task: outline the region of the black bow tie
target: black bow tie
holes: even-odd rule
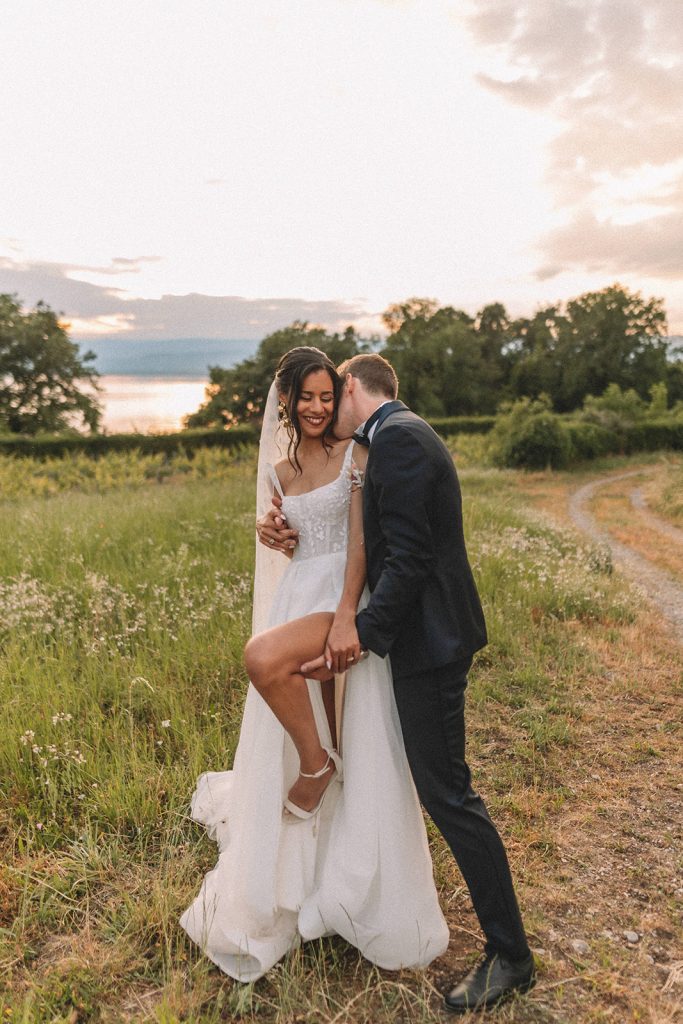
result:
[[[362,426],[362,430],[355,431],[352,438],[357,443],[365,447],[370,447],[371,442],[369,436],[371,429],[379,420],[382,412],[383,406],[379,406],[368,418]]]

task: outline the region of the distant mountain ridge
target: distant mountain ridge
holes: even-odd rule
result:
[[[256,340],[202,338],[179,338],[146,340],[131,338],[100,338],[85,340],[74,337],[82,353],[91,349],[97,357],[93,367],[102,375],[133,376],[208,378],[208,366],[218,365],[224,367],[232,366],[255,353],[259,344]]]

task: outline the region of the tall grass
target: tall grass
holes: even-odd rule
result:
[[[274,1021],[436,1021],[432,986],[425,975],[379,973],[340,940],[322,940],[294,953],[257,986],[241,987],[224,978],[189,942],[176,923],[217,854],[188,817],[188,798],[201,771],[230,767],[237,739],[246,681],[240,657],[250,624],[254,483],[253,455],[236,459],[216,450],[173,465],[172,481],[160,484],[158,459],[111,455],[93,463],[76,456],[37,468],[30,460],[0,467],[5,499],[0,504],[0,964],[4,988],[0,1008],[11,1021],[98,1020],[216,1021],[235,1018]],[[480,657],[470,685],[474,705],[488,709],[473,729],[472,755],[492,804],[526,827],[519,794],[534,785],[561,801],[562,789],[546,766],[555,749],[573,744],[573,724],[580,712],[572,697],[571,679],[586,661],[583,646],[566,631],[566,621],[621,622],[633,615],[633,600],[614,579],[605,553],[582,547],[524,511],[517,498],[513,474],[473,469],[462,473],[471,557],[485,604],[492,642]],[[453,890],[453,867],[438,837],[431,836],[438,880],[446,896]],[[511,747],[493,765],[491,750],[502,727],[509,728]]]
[[[683,464],[673,464],[669,469],[663,486],[656,499],[655,510],[666,519],[670,519],[676,526],[683,528]]]

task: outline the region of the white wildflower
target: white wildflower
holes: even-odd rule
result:
[[[52,716],[52,724],[55,725],[61,722],[72,721],[73,717],[71,713],[59,712]]]

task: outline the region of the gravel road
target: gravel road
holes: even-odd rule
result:
[[[588,509],[589,502],[595,493],[604,486],[640,475],[640,471],[630,471],[626,473],[600,478],[581,487],[570,498],[569,513],[575,525],[595,542],[606,545],[611,549],[614,561],[638,584],[671,624],[679,641],[683,644],[683,586],[667,573],[659,569],[631,548],[617,541],[608,533],[600,528]],[[678,543],[683,543],[683,531],[664,521],[649,511],[640,488],[635,488],[631,494],[631,503],[650,528],[662,533]]]

